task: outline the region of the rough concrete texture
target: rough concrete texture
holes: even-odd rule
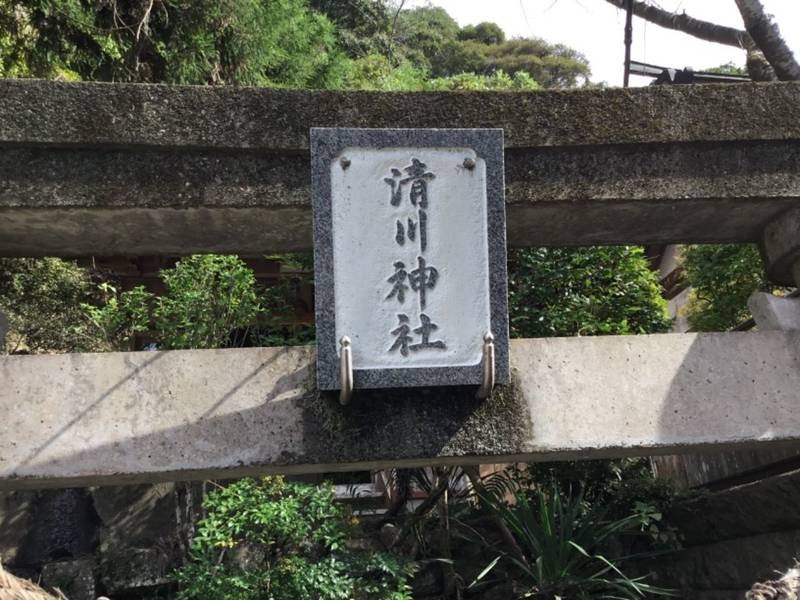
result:
[[[302,91],[231,87],[80,83],[27,80],[3,80],[0,84],[0,143],[225,148],[279,151],[308,149],[309,127],[337,127],[504,128],[508,147],[800,139],[800,85],[794,83],[742,85],[664,86],[646,88],[532,92],[453,92],[411,93]]]
[[[757,327],[762,330],[800,331],[800,298],[789,298],[781,297],[765,292],[754,292],[749,298],[747,304]]]
[[[764,229],[761,241],[762,253],[766,263],[767,271],[771,278],[786,285],[795,285],[800,286],[800,207],[794,207],[772,220]]]
[[[0,254],[23,256],[142,255],[228,252],[256,255],[268,251],[289,251],[311,248],[310,172],[307,157],[209,151],[98,150],[53,148],[0,148]],[[800,178],[795,166],[800,159],[800,145],[793,142],[763,142],[749,145],[668,145],[510,150],[506,152],[506,192],[509,246],[602,244],[607,243],[739,242],[759,240],[765,225],[799,202]]]
[[[613,90],[407,94],[360,92],[344,93],[228,88],[97,84],[0,80],[0,256],[184,254],[194,252],[233,252],[252,255],[311,248],[308,134],[310,126],[457,127],[502,127],[505,135],[509,246],[638,243],[738,242],[759,240],[765,225],[799,202],[800,83],[727,86],[684,86]]]
[[[313,472],[443,463],[474,463],[668,453],[759,443],[782,443],[800,440],[800,333],[752,332],[720,334],[672,334],[645,336],[519,340],[512,341],[512,383],[483,402],[473,399],[474,389],[457,389],[357,392],[347,407],[313,389],[313,350],[307,347],[39,356],[0,357],[0,407],[6,417],[0,424],[0,487],[7,488],[229,477],[262,472]]]

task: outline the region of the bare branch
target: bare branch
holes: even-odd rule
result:
[[[719,25],[691,17],[685,13],[674,13],[646,3],[640,0],[634,0],[633,5],[633,13],[637,16],[662,27],[683,32],[703,40],[745,49],[754,44],[747,31]],[[605,0],[619,9],[626,9],[626,0]]]
[[[639,0],[634,0],[633,5],[633,12],[637,16],[662,27],[682,32],[703,40],[744,49],[747,53],[747,60],[748,72],[751,78],[756,81],[769,81],[777,79],[775,72],[762,51],[747,31],[730,27],[723,26],[694,18],[685,13],[673,13]],[[625,9],[626,0],[605,0],[619,9]]]
[[[783,39],[776,23],[772,20],[771,15],[766,14],[760,0],[735,0],[744,21],[748,33],[755,43],[759,47],[779,78],[783,80],[800,80],[800,67],[792,52]]]

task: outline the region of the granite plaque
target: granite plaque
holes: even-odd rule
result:
[[[503,130],[373,129],[312,128],[311,149],[314,222],[315,290],[318,355],[317,372],[320,390],[339,389],[339,341],[344,335],[351,339],[354,388],[414,387],[444,385],[480,385],[483,338],[489,332],[495,337],[495,383],[509,382],[503,150]]]

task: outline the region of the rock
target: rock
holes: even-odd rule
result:
[[[34,511],[36,496],[36,492],[28,491],[12,491],[0,493],[0,564],[10,565],[19,568],[19,561],[17,560],[21,543],[34,527]]]
[[[154,548],[137,548],[118,546],[112,551],[108,551],[102,556],[100,570],[100,579],[109,594],[114,594],[149,589],[172,583],[173,579],[174,564],[169,554],[160,549]]]
[[[98,544],[98,520],[92,506],[91,499],[86,489],[69,488],[65,489],[43,490],[35,493],[28,509],[32,511],[29,518],[30,528],[19,541],[14,564],[21,566],[39,566],[59,560],[79,558],[93,553]]]
[[[129,591],[149,590],[173,582],[172,572],[180,565],[180,553],[177,537],[175,483],[163,483],[154,485],[112,486],[92,488],[91,492],[95,508],[102,524],[100,552],[100,579],[108,592],[112,594]]]
[[[515,596],[512,583],[509,581],[496,585],[484,590],[475,596],[472,596],[481,600],[512,600]]]
[[[95,600],[95,562],[93,557],[49,563],[42,568],[41,577],[41,585],[47,589],[59,591],[71,600]]]
[[[91,488],[91,494],[95,510],[103,525],[101,540],[104,544],[113,545],[119,542],[127,546],[142,548],[162,543],[168,538],[174,537],[176,528],[175,517],[175,484],[171,483],[152,485],[113,486]]]
[[[385,523],[380,530],[380,540],[387,549],[393,547],[396,543],[401,533],[400,527],[392,523]]]
[[[415,573],[411,582],[413,598],[429,596],[440,594],[443,590],[443,586],[440,569],[437,563],[431,563],[424,566]]]

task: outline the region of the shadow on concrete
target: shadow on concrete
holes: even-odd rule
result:
[[[22,467],[31,463],[44,451],[61,437],[67,433],[77,423],[109,397],[116,391],[123,387],[126,383],[134,379],[154,363],[163,357],[163,353],[153,353],[153,355],[141,365],[136,367],[124,378],[108,389],[89,405],[80,411],[64,425],[61,427],[32,452],[29,457],[20,462],[18,466]]]
[[[692,342],[682,356],[664,356],[663,370],[674,370],[658,419],[658,437],[661,444],[680,447],[687,453],[705,445],[720,450],[730,447],[743,447],[782,439],[797,446],[800,436],[800,336],[787,332],[765,331],[736,333],[702,334],[681,338]],[[650,357],[651,362],[659,357]]]
[[[340,406],[337,395],[314,391],[315,366],[311,349],[292,348],[258,354],[262,349],[235,350],[250,355],[247,373],[214,401],[201,400],[209,408],[186,409],[186,398],[172,406],[165,398],[164,411],[180,410],[191,422],[80,449],[75,441],[65,444],[63,455],[52,447],[96,407],[115,394],[134,399],[138,385],[153,374],[154,365],[170,353],[155,353],[91,402],[20,463],[8,469],[15,474],[0,487],[43,487],[94,485],[232,477],[263,472],[308,472],[346,470],[391,464],[428,464],[439,461],[479,462],[481,455],[505,455],[518,448],[529,428],[526,412],[517,400],[512,386],[496,394],[490,401],[477,401],[474,388],[447,387],[424,390],[357,391],[350,406]],[[142,404],[126,403],[126,420],[147,422],[158,399],[152,393],[140,395]],[[172,366],[161,364],[157,377],[162,377]],[[255,356],[264,357],[252,368]],[[45,458],[48,448],[56,458]],[[117,396],[115,406],[123,403]]]

